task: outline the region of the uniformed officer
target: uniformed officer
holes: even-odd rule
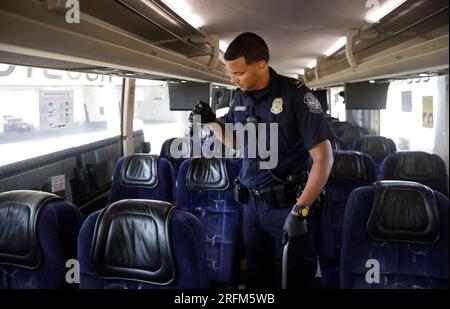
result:
[[[193,113],[201,115],[202,123],[208,123],[215,134],[223,143],[230,147],[243,149],[244,154],[240,176],[240,182],[249,192],[248,198],[243,203],[243,235],[247,267],[247,287],[281,287],[281,264],[283,247],[282,242],[283,228],[296,236],[289,252],[288,272],[289,286],[309,287],[316,272],[317,260],[309,227],[306,234],[298,229],[298,223],[302,220],[309,222],[309,209],[321,192],[328,178],[333,162],[332,150],[329,140],[334,136],[325,119],[319,102],[307,87],[293,79],[279,75],[268,66],[269,50],[263,39],[254,33],[243,33],[234,39],[224,54],[227,69],[230,73],[232,83],[239,87],[234,97],[229,112],[222,119],[217,119],[207,104],[201,103],[195,107]],[[224,123],[246,123],[255,122],[267,124],[267,131],[270,123],[278,123],[278,165],[271,169],[260,168],[265,161],[259,157],[251,158],[247,149],[248,138],[225,139]],[[295,188],[299,187],[290,180],[305,171],[310,157],[312,158],[312,164],[306,184],[300,196],[295,196]]]

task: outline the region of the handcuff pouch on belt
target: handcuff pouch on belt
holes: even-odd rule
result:
[[[265,187],[259,190],[257,195],[273,208],[288,208],[295,204],[298,197],[306,184],[308,175],[306,171],[297,174],[289,175],[284,183],[279,182]],[[249,195],[253,193],[245,186],[241,184],[238,178],[235,181],[235,192],[234,190],[235,200],[241,204],[248,203]]]
[[[273,208],[279,209],[280,208],[288,208],[293,206],[296,202],[297,195],[298,189],[298,184],[284,183],[277,183],[275,184],[269,185],[263,188],[259,191],[260,197],[263,200],[267,203]]]
[[[286,181],[282,183],[280,182],[265,187],[260,190],[260,197],[266,202],[273,208],[289,208],[296,203],[297,199],[300,195],[306,185],[308,177],[308,173],[305,171],[303,171],[295,174],[291,174],[286,177]]]

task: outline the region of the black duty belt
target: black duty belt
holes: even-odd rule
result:
[[[260,189],[255,189],[249,188],[240,183],[239,179],[235,179],[235,200],[242,204],[247,202],[250,194],[255,198],[266,202],[271,205],[272,208],[281,208],[292,207],[296,200],[299,194],[303,189],[307,179],[307,172],[304,173],[289,175],[286,181],[282,183],[281,182],[268,185]]]

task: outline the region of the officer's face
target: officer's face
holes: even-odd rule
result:
[[[263,60],[257,62],[252,64],[247,64],[244,57],[240,57],[240,58],[233,60],[225,62],[227,70],[231,75],[231,82],[237,86],[244,91],[249,91],[261,89],[267,86],[263,84],[264,79],[262,78],[268,68],[267,63]]]

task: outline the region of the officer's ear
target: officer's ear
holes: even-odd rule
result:
[[[261,72],[263,72],[268,69],[268,66],[266,61],[265,60],[262,60],[258,61],[256,66],[258,71]]]

